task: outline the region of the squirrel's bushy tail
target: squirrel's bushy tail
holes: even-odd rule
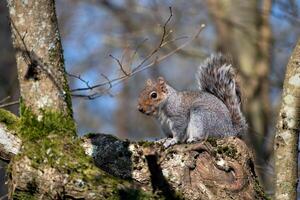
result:
[[[224,102],[231,114],[232,118],[233,125],[238,134],[243,134],[247,129],[247,124],[245,119],[241,111],[241,96],[240,89],[236,81],[235,73],[230,60],[226,57],[221,54],[216,54],[218,55],[213,55],[205,60],[199,67],[197,77],[198,85],[200,90],[208,92],[214,95]]]

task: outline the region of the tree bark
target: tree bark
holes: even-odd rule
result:
[[[276,187],[275,198],[279,200],[283,200],[296,199],[297,191],[297,185],[298,177],[297,173],[298,145],[299,131],[300,109],[300,39],[298,42],[291,56],[287,65],[286,73],[284,82],[282,98],[282,102],[278,118],[277,125],[277,129],[275,137],[274,151],[275,159]]]
[[[64,62],[61,43],[58,28],[55,10],[55,4],[54,0],[36,0],[28,1],[10,0],[8,3],[11,23],[12,37],[13,43],[16,50],[16,56],[21,97],[26,107],[30,107],[35,113],[40,114],[40,109],[49,109],[63,112],[68,115],[72,115],[70,96],[68,89],[67,81],[65,75]]]
[[[17,136],[16,138],[15,133],[9,131],[5,125],[4,124],[0,124],[0,157],[2,160],[9,161],[12,157],[13,156],[18,153],[21,145],[21,141]]]
[[[110,135],[98,134],[91,134],[81,139],[81,145],[84,149],[87,156],[91,156],[94,160],[96,166],[103,170],[107,173],[116,177],[110,179],[115,180],[119,179],[117,186],[117,192],[108,193],[103,187],[103,185],[98,185],[97,190],[89,188],[89,184],[97,184],[83,179],[76,179],[72,182],[68,181],[68,174],[65,174],[53,168],[39,168],[33,167],[31,161],[27,158],[22,160],[21,165],[14,165],[14,182],[18,184],[17,190],[30,192],[34,187],[34,193],[35,197],[40,198],[54,199],[61,198],[81,198],[85,199],[114,198],[126,199],[135,197],[149,199],[243,199],[266,199],[265,195],[258,183],[254,168],[252,153],[241,139],[232,137],[219,140],[212,140],[201,143],[177,145],[166,150],[159,143],[145,142],[130,142],[120,140]],[[105,187],[110,188],[114,184],[113,180],[111,183],[106,183]],[[144,194],[138,193],[138,188],[147,192]],[[126,183],[125,180],[131,180],[130,184]],[[153,192],[159,194],[152,196],[151,193]]]
[[[130,178],[139,183],[144,187],[152,190],[161,192],[166,199],[181,199],[174,193],[180,193],[184,199],[264,199],[266,198],[257,181],[254,167],[252,154],[243,141],[237,138],[232,137],[219,140],[211,140],[208,142],[199,143],[187,145],[188,144],[177,145],[166,150],[156,143],[142,142],[123,142],[109,135],[102,135],[96,134],[85,138],[84,148],[93,157],[97,166],[111,174],[123,178]]]

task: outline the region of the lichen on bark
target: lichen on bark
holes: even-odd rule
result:
[[[251,152],[247,147],[244,142],[237,138],[211,139],[207,142],[191,144],[183,144],[174,146],[168,149],[164,149],[160,144],[152,142],[134,142],[122,141],[112,136],[103,134],[90,134],[84,138],[85,142],[84,147],[87,153],[93,157],[97,166],[111,174],[118,177],[126,178],[130,177],[139,183],[141,187],[147,190],[153,190],[158,194],[168,199],[217,199],[221,198],[226,199],[268,199],[258,183],[255,173],[253,160]]]

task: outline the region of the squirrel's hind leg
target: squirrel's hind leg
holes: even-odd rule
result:
[[[186,131],[187,137],[187,143],[190,143],[202,140],[204,140],[208,137],[207,136],[204,132],[203,119],[200,111],[196,110],[195,110],[190,113],[190,120]]]

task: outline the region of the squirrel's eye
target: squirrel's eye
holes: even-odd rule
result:
[[[153,97],[153,99],[157,98],[157,93],[156,92],[152,92],[150,95],[152,99]]]

